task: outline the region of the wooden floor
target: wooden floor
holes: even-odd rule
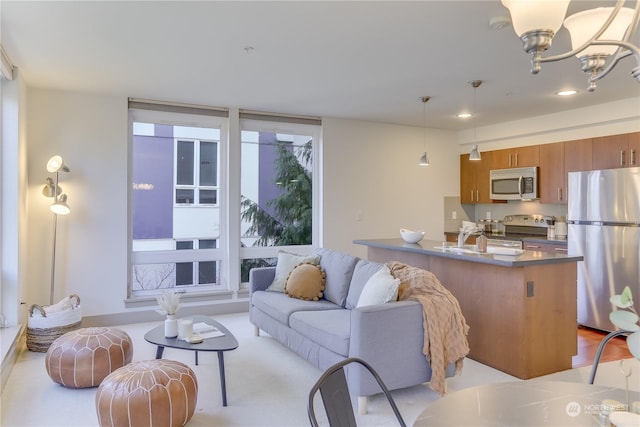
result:
[[[599,344],[607,333],[583,327],[578,327],[578,354],[572,358],[572,364],[573,368],[587,366],[593,364],[594,358]],[[632,357],[628,349],[626,342],[626,337],[617,337],[608,342],[601,357],[600,362],[613,361]]]

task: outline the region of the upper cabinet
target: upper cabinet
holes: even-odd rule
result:
[[[565,176],[570,172],[593,170],[592,155],[592,139],[590,138],[577,140],[564,142],[564,162]]]
[[[554,143],[539,146],[539,191],[540,203],[567,203],[566,198],[566,193],[565,150],[564,143]]]
[[[640,132],[631,133],[562,142],[482,152],[482,159],[478,161],[469,161],[469,154],[460,156],[460,190],[461,204],[493,203],[490,196],[489,170],[496,169],[539,166],[539,189],[540,203],[566,204],[568,199],[568,172],[640,166]]]
[[[550,203],[563,204],[567,203],[568,197],[568,172],[590,170],[592,167],[592,140],[589,138],[578,140],[558,143],[539,145],[540,164],[539,173],[539,191],[541,203]]]
[[[492,152],[482,152],[480,161],[473,161],[469,160],[469,154],[464,154],[460,156],[460,195],[462,204],[492,203],[489,192],[489,173],[492,163]]]
[[[492,169],[499,169],[523,167],[539,166],[539,145],[529,146],[492,151]]]
[[[640,155],[640,132],[593,138],[592,147],[592,166],[594,170],[606,169],[640,166],[639,153]]]

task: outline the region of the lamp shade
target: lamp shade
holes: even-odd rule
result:
[[[609,17],[614,9],[613,7],[601,7],[580,12],[570,16],[564,21],[564,25],[569,32],[571,37],[572,49],[576,49],[589,41],[602,26]],[[622,7],[610,25],[599,38],[601,40],[623,40],[624,35],[632,20],[634,13],[633,9]],[[577,58],[587,55],[595,55],[599,54],[610,55],[614,53],[618,47],[617,45],[591,45],[576,54]]]
[[[57,215],[66,215],[70,213],[70,209],[66,202],[67,202],[67,198],[66,194],[61,194],[58,199],[58,201],[50,206],[50,210]]]
[[[64,172],[68,172],[71,170],[66,166],[65,166],[64,162],[61,156],[57,155],[55,155],[48,160],[47,165],[47,171],[51,173],[59,172],[60,171]]]
[[[420,166],[427,166],[430,164],[429,159],[426,152],[423,152],[420,158],[419,163]]]
[[[63,190],[62,191],[62,187],[58,186],[57,185],[57,190],[55,184],[52,178],[48,177],[42,190],[42,194],[46,197],[51,198],[56,196],[56,194],[61,194]]]
[[[503,5],[509,9],[513,26],[516,33],[519,37],[530,31],[537,30],[551,30],[555,33],[559,30],[565,17],[570,0],[502,0]]]
[[[473,145],[473,147],[470,153],[469,160],[476,161],[482,160],[481,159],[481,155],[478,149],[478,145]]]

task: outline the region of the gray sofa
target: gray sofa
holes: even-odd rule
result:
[[[323,298],[318,301],[307,301],[291,298],[282,292],[266,291],[275,276],[275,267],[252,268],[249,278],[251,288],[250,305],[250,321],[256,326],[256,336],[261,329],[321,370],[347,357],[358,357],[370,363],[379,374],[390,390],[412,386],[430,381],[431,369],[423,353],[424,333],[422,307],[417,301],[398,301],[356,308],[359,296],[367,280],[384,265],[328,249],[317,249],[314,253],[320,255],[320,266],[326,273],[326,287]],[[347,379],[351,391],[357,395],[360,412],[366,414],[366,397],[380,392],[378,385],[361,367],[354,366],[347,369]],[[454,376],[455,366],[451,364],[447,368],[446,377]]]

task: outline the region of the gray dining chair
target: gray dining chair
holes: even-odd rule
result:
[[[332,427],[348,427],[357,426],[352,403],[345,374],[345,366],[354,363],[358,364],[367,369],[376,380],[389,403],[400,426],[407,427],[390,392],[378,374],[369,363],[359,358],[347,358],[329,367],[321,376],[313,386],[310,391],[308,399],[308,415],[312,427],[319,426],[314,409],[314,399],[318,391],[320,392],[329,424]]]

